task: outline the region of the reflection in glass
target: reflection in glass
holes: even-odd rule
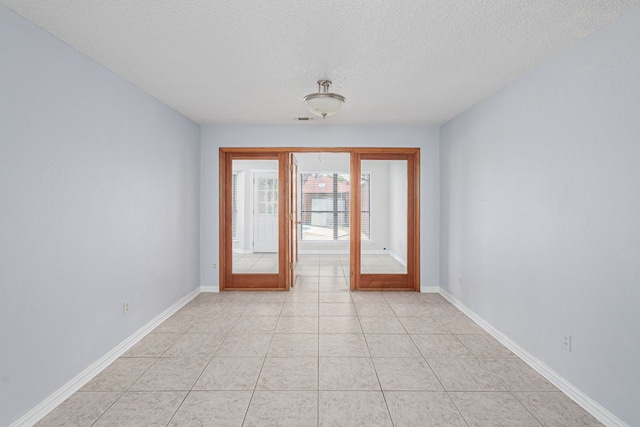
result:
[[[408,172],[406,160],[363,160],[361,164],[361,200],[362,204],[361,225],[361,274],[407,274],[407,238]]]
[[[264,273],[278,274],[278,160],[232,160],[232,236],[233,244],[232,259],[232,272],[249,274]]]

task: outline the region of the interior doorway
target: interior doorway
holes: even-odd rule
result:
[[[222,148],[220,152],[221,213],[220,218],[221,290],[244,289],[286,290],[312,278],[315,272],[318,282],[331,280],[352,290],[419,290],[419,149],[307,148],[303,149],[271,148]],[[251,203],[240,197],[239,189],[247,187],[247,179],[253,183]],[[248,233],[252,235],[251,250],[237,242]],[[245,221],[247,204],[251,204],[252,221]],[[258,161],[273,162],[258,165]],[[264,167],[276,164],[276,169]]]

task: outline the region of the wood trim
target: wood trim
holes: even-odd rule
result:
[[[246,155],[250,158],[256,158],[262,154],[270,154],[283,152],[302,153],[308,152],[317,153],[326,152],[349,153],[393,154],[411,154],[420,150],[419,148],[393,147],[305,147],[221,147],[219,152],[230,153],[235,157]]]
[[[281,230],[286,230],[285,216],[279,214],[278,223],[279,230],[278,243],[278,274],[260,274],[232,273],[232,214],[231,209],[227,202],[232,198],[232,163],[233,159],[246,160],[278,160],[278,177],[279,183],[286,183],[286,153],[281,150],[231,150],[220,147],[219,151],[220,173],[219,179],[220,187],[220,212],[219,216],[220,222],[220,291],[227,290],[287,290],[285,276],[287,272],[285,268],[286,256],[283,252],[287,247],[284,234]],[[279,212],[286,212],[286,187],[279,184],[278,199],[278,206]]]
[[[402,275],[390,274],[359,274],[355,282],[355,290],[393,290],[420,291],[420,248],[419,179],[419,148],[398,150],[388,149],[382,150],[370,149],[359,154],[358,168],[361,168],[361,160],[407,160],[407,274]],[[358,236],[357,255],[359,268],[360,250],[359,233]]]
[[[219,160],[220,174],[219,178],[220,212],[219,218],[220,236],[219,250],[220,258],[220,290],[289,290],[292,284],[288,269],[291,233],[289,226],[287,213],[290,209],[288,160],[290,153],[319,152],[350,153],[350,175],[356,177],[361,175],[361,160],[408,160],[408,177],[407,190],[408,194],[407,243],[407,275],[379,274],[361,274],[360,209],[352,209],[350,216],[351,229],[350,242],[350,286],[351,290],[405,290],[420,291],[420,148],[408,148],[310,147],[221,147],[219,151]],[[278,160],[278,181],[285,184],[279,186],[279,209],[282,214],[278,217],[279,236],[278,240],[279,256],[278,260],[279,272],[275,274],[232,274],[231,220],[232,214],[227,202],[231,199],[232,159],[269,159]],[[359,186],[353,186],[350,200],[351,206],[360,206],[359,202],[361,197]]]
[[[240,290],[283,290],[286,289],[282,286],[279,274],[236,274],[238,273],[232,275],[232,286],[227,289]]]
[[[288,256],[288,251],[287,230],[288,226],[287,215],[288,204],[287,200],[288,168],[288,154],[284,151],[279,153],[278,158],[278,238],[278,283],[279,287],[289,291],[289,285],[287,280],[288,270],[287,260]]]
[[[231,213],[226,206],[226,202],[231,199],[231,186],[227,176],[227,162],[229,162],[229,156],[221,150],[219,152],[219,202],[219,252],[219,287],[220,291],[225,290],[225,284],[230,282],[230,270],[231,260],[230,253],[232,249],[231,245],[227,245],[228,236],[226,224],[231,224]]]
[[[413,232],[409,231],[413,239],[413,255],[412,259],[413,263],[412,268],[413,275],[412,280],[416,291],[421,292],[421,281],[420,246],[421,233],[420,220],[420,150],[416,150],[413,155],[413,192],[409,192],[409,196],[413,195],[413,210],[414,214],[413,227]]]
[[[358,290],[382,291],[386,290],[401,291],[412,291],[415,289],[409,278],[410,274],[367,274],[362,276],[364,278],[360,282]]]
[[[351,208],[350,215],[350,290],[353,291],[360,288],[361,268],[361,211],[360,207],[361,193],[359,185],[353,185],[350,189],[350,204]],[[361,153],[355,152],[350,155],[350,173],[351,177],[360,177],[361,173]],[[352,207],[358,207],[356,210]]]

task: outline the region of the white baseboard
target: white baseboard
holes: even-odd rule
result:
[[[390,251],[387,251],[390,256],[392,257],[404,266],[406,267],[407,265],[407,260],[398,255],[394,252]]]
[[[548,366],[534,356],[529,353],[512,340],[464,305],[462,302],[441,288],[438,288],[441,295],[491,335],[554,385],[606,426],[613,427],[629,427],[628,425],[606,409]]]
[[[219,292],[219,286],[201,286],[200,288],[200,292],[204,293]]]
[[[16,421],[12,423],[9,427],[31,427],[81,388],[150,332],[194,298],[201,292],[199,287],[189,293],[122,342],[117,346],[92,364],[87,368]]]
[[[428,286],[426,287],[421,287],[420,290],[421,293],[440,293],[440,288],[437,286]]]

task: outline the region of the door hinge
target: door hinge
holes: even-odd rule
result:
[[[290,262],[289,265],[289,269],[293,269],[293,263]]]
[[[289,164],[288,166],[289,168],[289,172],[293,172],[293,164]]]

